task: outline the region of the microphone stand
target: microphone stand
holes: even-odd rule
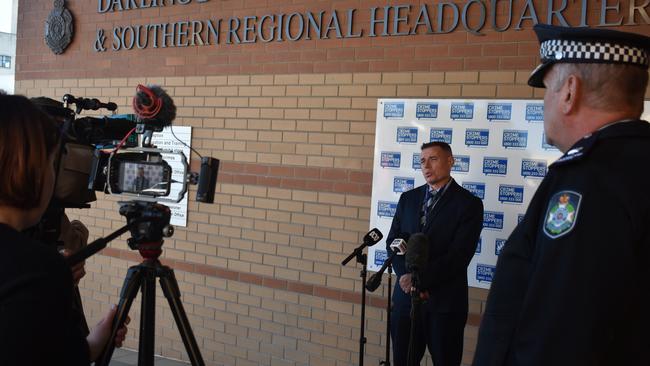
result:
[[[379,365],[391,366],[390,357],[391,333],[391,319],[392,303],[391,305],[392,297],[391,295],[392,291],[392,264],[389,263],[387,267],[388,281],[388,288],[386,310],[387,317],[386,334],[385,360],[380,362]]]
[[[363,248],[368,245],[364,244],[356,248],[347,258],[342,261],[341,265],[346,265],[352,258],[356,258],[357,263],[362,264],[362,269],[360,273],[360,276],[362,280],[361,309],[361,323],[360,327],[359,350],[359,366],[363,366],[364,351],[364,347],[366,342],[365,333],[365,316],[366,294],[367,263],[367,255],[362,252]]]
[[[362,269],[360,275],[362,282],[361,307],[361,319],[359,345],[359,366],[363,366],[364,350],[366,341],[365,334],[365,317],[366,295],[367,264],[367,255],[363,253],[363,248],[369,246],[373,245],[382,239],[383,235],[375,228],[368,233],[364,238],[363,244],[359,246],[346,258],[340,263],[345,266],[352,258],[356,258],[357,263],[362,264]]]
[[[366,291],[367,265],[367,255],[362,253],[359,251],[356,256],[356,262],[362,264],[362,269],[360,273],[360,276],[362,280],[361,308],[360,338],[359,339],[359,366],[364,366],[364,350],[366,341],[365,334],[365,317],[366,295]]]
[[[418,324],[417,319],[422,301],[420,297],[419,280],[419,275],[417,269],[411,271],[412,275],[411,282],[412,280],[411,294],[411,308],[410,319],[411,317],[409,344],[407,362],[407,366],[416,366],[420,363],[416,359],[415,350],[415,338],[417,337],[416,326]]]
[[[366,284],[365,289],[366,289],[372,292],[376,290],[380,284],[383,273],[387,270],[388,276],[388,294],[386,311],[387,311],[386,352],[386,356],[385,361],[382,361],[378,364],[383,365],[390,366],[390,327],[391,307],[392,275],[392,262],[399,251],[392,251],[392,252],[388,259],[384,261],[382,266],[378,272],[372,275]]]

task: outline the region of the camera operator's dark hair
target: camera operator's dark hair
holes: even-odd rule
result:
[[[422,150],[433,147],[438,147],[450,155],[453,155],[452,152],[451,146],[447,143],[442,141],[435,141],[431,142],[422,144],[421,149]]]
[[[0,171],[3,175],[0,179],[0,204],[28,209],[37,207],[40,202],[48,160],[58,144],[60,136],[60,132],[55,122],[26,98],[22,96],[12,95],[0,95]]]

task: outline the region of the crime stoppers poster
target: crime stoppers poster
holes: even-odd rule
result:
[[[468,268],[468,280],[470,287],[489,288],[494,274],[497,258],[507,238],[522,218],[535,191],[546,174],[550,164],[561,156],[561,151],[545,143],[543,124],[544,108],[542,100],[477,100],[379,99],[377,109],[370,228],[377,227],[387,237],[400,195],[404,192],[424,184],[419,161],[420,146],[424,143],[434,141],[444,141],[451,145],[455,160],[451,175],[459,184],[483,200],[484,208],[483,229],[478,242],[475,254]],[[368,249],[368,268],[377,272],[387,257],[385,239]],[[646,102],[644,117],[649,120],[650,102]]]

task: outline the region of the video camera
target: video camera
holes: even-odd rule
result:
[[[196,201],[209,203],[213,202],[219,163],[217,159],[201,156],[201,173],[190,173],[187,158],[182,151],[157,148],[152,142],[153,134],[161,131],[172,123],[176,116],[176,108],[172,99],[161,87],[138,85],[133,101],[134,114],[75,118],[83,110],[104,108],[114,112],[118,107],[113,103],[103,103],[96,99],[77,98],[67,93],[63,98],[63,103],[58,105],[42,98],[37,98],[33,101],[62,123],[63,139],[54,194],[56,200],[64,207],[78,208],[83,207],[96,199],[94,191],[100,191],[133,200],[168,203],[181,201],[187,192],[189,184],[199,184]],[[181,163],[182,170],[175,172],[165,158]],[[77,107],[74,112],[68,107],[73,104]],[[172,180],[172,174],[178,178]]]

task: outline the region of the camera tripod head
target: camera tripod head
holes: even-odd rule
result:
[[[119,211],[120,215],[125,216],[130,229],[131,237],[126,241],[131,249],[138,250],[144,259],[153,260],[157,259],[162,252],[163,238],[173,236],[174,228],[170,224],[171,212],[168,206],[152,202],[138,201],[130,201],[126,202],[120,202],[120,207]]]

